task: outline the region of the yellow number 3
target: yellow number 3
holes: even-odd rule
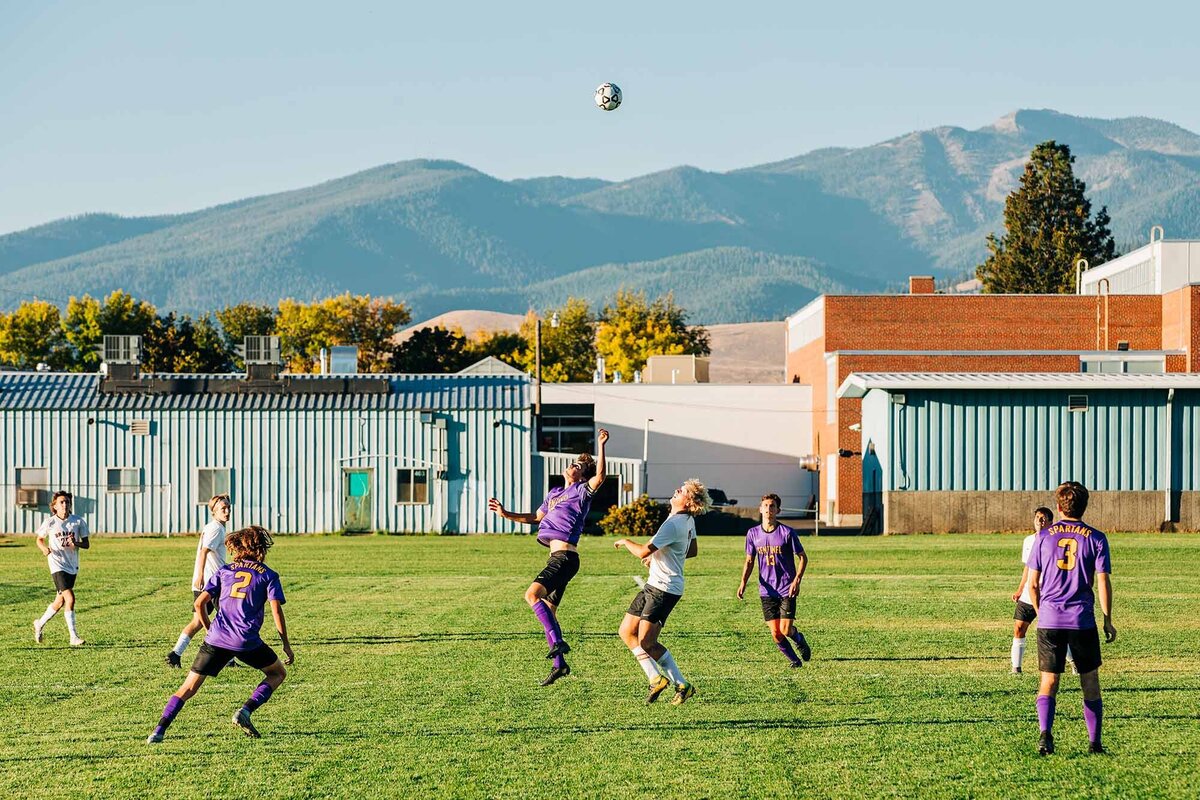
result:
[[[1078,541],[1073,538],[1067,538],[1058,540],[1058,547],[1063,548],[1063,557],[1058,560],[1056,564],[1060,569],[1069,571],[1074,569],[1076,564],[1076,555],[1078,547]]]
[[[239,579],[231,588],[230,593],[230,597],[241,599],[246,599],[247,595],[242,590],[248,586],[252,579],[252,573],[245,571],[239,571],[234,574]]]

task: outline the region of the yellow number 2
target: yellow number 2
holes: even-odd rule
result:
[[[252,579],[252,573],[245,571],[239,571],[234,574],[239,579],[231,588],[230,593],[230,597],[241,599],[246,599],[247,595],[242,590],[248,586]]]
[[[1060,569],[1069,571],[1074,569],[1076,564],[1076,555],[1078,547],[1078,541],[1072,537],[1058,540],[1058,547],[1063,548],[1063,557],[1058,560],[1056,564]]]

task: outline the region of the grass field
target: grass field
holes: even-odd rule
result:
[[[1019,577],[1019,535],[805,539],[813,563],[801,589],[800,622],[815,652],[805,669],[789,670],[767,635],[756,596],[743,604],[734,598],[743,549],[740,539],[702,538],[699,557],[688,564],[687,591],[662,636],[699,692],[686,706],[643,705],[644,677],[615,634],[642,567],[606,539],[584,539],[581,568],[561,611],[575,674],[543,690],[545,639],[521,595],[546,556],[530,537],[316,537],[280,540],[268,562],[282,574],[296,661],[284,686],[254,717],[265,738],[246,740],[228,721],[259,679],[250,669],[227,669],[188,704],[160,747],[143,744],[165,701],[185,674],[166,668],[162,659],[188,616],[193,539],[99,539],[82,556],[78,616],[86,648],[70,650],[61,616],[49,623],[44,645],[33,644],[29,623],[53,596],[45,562],[28,537],[0,546],[0,797],[389,797],[628,798],[735,797],[1196,797],[1200,741],[1200,537],[1191,535],[1113,534],[1116,641],[1103,650],[1107,756],[1088,757],[1077,682],[1065,675],[1053,758],[1036,758],[1036,655],[1031,646],[1024,676],[1007,675],[1013,590]]]

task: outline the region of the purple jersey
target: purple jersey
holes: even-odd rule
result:
[[[761,597],[780,598],[789,596],[790,585],[795,579],[797,572],[795,556],[805,553],[797,532],[785,525],[777,524],[774,530],[769,532],[763,529],[761,525],[751,528],[746,534],[746,556],[751,557],[757,556],[760,591]]]
[[[589,512],[594,493],[586,480],[565,486],[551,489],[539,509],[544,515],[539,525],[538,542],[548,547],[551,540],[563,541],[573,545],[577,544]]]
[[[217,613],[205,638],[206,643],[216,647],[239,651],[253,650],[263,644],[259,632],[264,619],[265,606],[269,600],[285,601],[278,574],[260,562],[247,559],[225,564],[210,578],[204,588],[217,602]]]
[[[1096,572],[1111,573],[1111,563],[1109,546],[1105,534],[1079,521],[1063,520],[1048,527],[1039,533],[1026,565],[1030,569],[1039,571],[1039,625],[1046,629],[1086,630],[1096,628],[1093,585]]]

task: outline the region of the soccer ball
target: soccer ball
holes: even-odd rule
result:
[[[605,83],[596,88],[595,94],[595,102],[598,107],[605,111],[613,111],[622,103],[622,94],[620,88],[616,85],[612,83]]]

